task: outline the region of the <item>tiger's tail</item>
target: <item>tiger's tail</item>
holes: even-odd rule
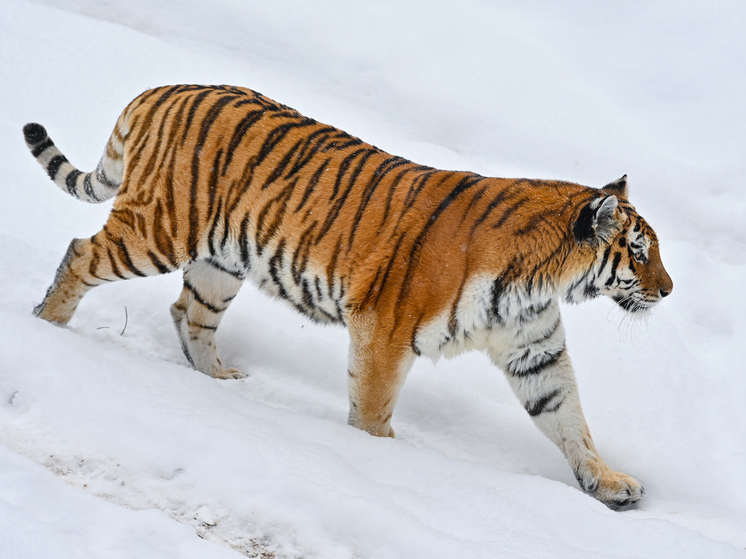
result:
[[[71,164],[65,156],[55,145],[42,125],[35,123],[29,123],[24,126],[23,130],[26,142],[32,154],[46,171],[50,177],[62,190],[79,199],[91,203],[100,203],[116,195],[123,179],[124,164],[123,159],[123,139],[116,129],[110,138],[105,151],[94,172],[84,173]]]

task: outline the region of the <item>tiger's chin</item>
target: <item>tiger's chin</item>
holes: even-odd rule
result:
[[[650,313],[652,309],[656,304],[656,302],[652,302],[635,298],[631,296],[616,296],[612,298],[621,308],[628,312],[641,316]]]

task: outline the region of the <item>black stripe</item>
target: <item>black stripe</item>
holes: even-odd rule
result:
[[[311,244],[313,232],[318,223],[319,222],[314,221],[311,226],[304,230],[297,244],[297,247],[293,255],[291,266],[291,273],[296,284],[300,284],[302,273],[305,271],[310,254]]]
[[[34,146],[31,152],[33,156],[37,158],[48,148],[55,145],[48,136],[43,142],[38,145]]]
[[[519,377],[525,377],[539,374],[548,367],[555,364],[565,352],[564,344],[562,349],[556,353],[544,352],[544,358],[542,361],[524,369],[519,367],[521,366],[521,361],[520,359],[508,365],[508,371],[511,375]],[[513,363],[517,363],[517,365],[513,365]]]
[[[531,341],[534,345],[544,341],[548,339],[556,333],[561,324],[561,317],[558,317],[552,328],[542,337],[536,340]]]
[[[256,156],[250,156],[243,167],[240,178],[237,180],[232,181],[232,186],[228,191],[226,195],[225,211],[226,219],[230,219],[233,213],[239,206],[244,196],[251,186],[253,179],[254,172],[256,168]]]
[[[117,245],[119,249],[120,256],[123,262],[128,269],[133,273],[138,276],[143,277],[147,277],[147,274],[144,273],[137,268],[132,261],[123,239],[120,239]]]
[[[611,270],[611,276],[606,280],[605,286],[607,287],[611,286],[616,277],[616,272],[622,256],[621,252],[617,252],[614,257]]]
[[[86,173],[83,183],[83,187],[85,192],[87,196],[95,201],[100,201],[100,198],[96,194],[93,187],[91,180],[91,173]]]
[[[516,183],[514,183],[501,190],[497,195],[490,203],[482,214],[474,223],[472,227],[472,233],[485,221],[493,210],[508,198],[513,196]]]
[[[519,322],[529,322],[535,320],[550,307],[553,301],[551,299],[544,304],[540,304],[538,307],[533,304],[521,309],[518,318]],[[527,290],[527,294],[530,295],[531,288],[531,277]]]
[[[68,192],[72,195],[79,198],[79,194],[77,188],[76,182],[78,177],[83,173],[77,169],[73,169],[67,176],[65,180]]]
[[[218,261],[212,258],[208,258],[203,261],[208,264],[214,268],[220,271],[228,274],[240,280],[244,280],[246,278],[242,272],[229,269],[222,264]],[[224,303],[236,296],[234,296],[227,300],[224,298]]]
[[[189,137],[188,133],[197,111],[206,98],[212,91],[206,89],[201,91],[201,92],[194,96],[194,100],[188,112],[182,139],[182,143],[185,143]]]
[[[189,225],[187,239],[187,246],[190,257],[193,259],[197,258],[198,229],[199,225],[199,214],[198,193],[200,166],[200,160],[201,146],[198,144],[194,152],[191,169],[192,177],[190,192],[189,215]]]
[[[219,314],[225,311],[227,307],[225,308],[220,308],[213,305],[204,300],[194,286],[190,283],[185,276],[183,283],[184,287],[190,291],[193,295],[196,301],[209,310],[215,314]]]
[[[227,243],[229,239],[230,231],[230,220],[228,215],[223,215],[223,231],[221,236],[220,245],[221,250],[224,250]]]
[[[128,138],[129,145],[135,148],[131,152],[137,157],[139,157],[140,151],[140,143],[146,139],[150,129],[150,124],[159,108],[172,96],[180,92],[179,87],[163,87],[150,91],[136,99],[137,105],[141,106],[149,97],[157,93],[162,92],[161,96],[156,100],[151,103],[148,113],[144,116],[143,120],[146,124],[140,129],[139,134],[136,138]],[[135,130],[140,119],[129,122],[131,131]],[[134,101],[131,106],[136,106]]]
[[[330,201],[335,199],[339,192],[343,179],[353,162],[359,155],[364,154],[356,169],[351,175],[347,182],[349,191],[349,185],[352,185],[359,174],[366,160],[375,153],[371,150],[367,150],[363,148],[351,153],[344,157],[339,167],[332,193],[330,197]]]
[[[187,320],[187,325],[191,328],[196,328],[208,330],[215,331],[217,330],[217,326],[215,326],[205,325],[200,323]]]
[[[419,172],[428,168],[420,166],[413,166],[404,169],[389,183],[387,196],[383,216],[380,221],[382,223],[386,223],[392,206],[392,202],[394,195],[398,190],[399,186],[405,175],[415,172]]]
[[[441,202],[436,209],[431,215],[422,231],[415,241],[415,246],[419,246],[429,230],[440,216],[461,194],[478,183],[483,178],[477,175],[470,174],[463,177],[455,187],[448,194]]]
[[[417,325],[413,331],[412,338],[410,342],[410,347],[415,354],[415,355],[419,357],[422,353],[416,343],[417,332],[421,318],[417,321]]]
[[[111,213],[111,217],[115,218],[123,224],[129,229],[134,230],[135,228],[136,217],[133,211],[125,208],[126,209],[113,209]]]
[[[375,275],[372,282],[369,283],[369,288],[365,296],[361,300],[361,306],[365,307],[367,303],[373,295],[373,294],[377,289],[377,284],[382,273],[381,267],[378,267]]]
[[[154,239],[156,247],[160,253],[166,257],[174,268],[178,267],[175,256],[171,233],[164,227],[163,222],[166,218],[162,204],[158,199],[154,212],[154,217],[152,226]],[[172,228],[174,224],[172,220]]]
[[[64,163],[69,161],[65,156],[60,154],[53,157],[49,162],[47,166],[47,172],[50,178],[54,180],[57,173],[60,167]]]
[[[276,127],[267,137],[264,142],[257,155],[256,162],[257,166],[261,164],[264,160],[286,136],[293,128],[301,128],[315,125],[317,123],[311,119],[304,118],[299,121],[289,122]]]
[[[121,279],[127,279],[120,271],[117,265],[113,254],[110,248],[107,248],[107,251],[110,262],[111,267],[114,274]]]
[[[226,106],[238,98],[236,95],[227,95],[226,96],[222,96],[212,104],[202,120],[201,123],[200,133],[197,140],[197,145],[202,146],[205,142],[207,137],[213,125],[220,115],[220,114]]]
[[[280,277],[279,273],[283,263],[286,240],[283,237],[280,241],[273,255],[269,261],[269,273],[271,278],[279,289],[279,296],[284,299],[290,299],[290,298]]]
[[[302,209],[315,189],[319,182],[322,174],[323,174],[331,160],[331,158],[327,158],[317,169],[309,181],[306,187],[302,198],[297,207],[295,208],[294,213],[296,213]]]
[[[192,259],[197,259],[198,229],[199,231],[199,205],[197,201],[200,183],[199,179],[201,167],[200,155],[201,153],[201,146],[205,145],[207,137],[213,125],[225,107],[237,98],[235,95],[227,95],[220,98],[212,104],[201,122],[200,132],[197,139],[197,145],[192,158],[192,180],[190,192],[189,225],[187,244],[188,250]],[[217,177],[218,169],[213,167],[212,176]]]
[[[304,139],[300,139],[287,151],[280,161],[272,170],[259,190],[265,190],[274,184],[282,175],[302,143]]]
[[[338,322],[344,322],[344,317],[343,308],[341,307],[340,300],[344,299],[345,293],[346,291],[344,277],[340,281],[340,294],[338,299],[334,300],[336,311],[337,309],[337,318],[336,316]]]
[[[498,220],[492,227],[496,229],[502,226],[519,208],[531,200],[527,197],[525,197],[520,199],[511,206],[505,210],[501,216]]]
[[[553,218],[562,213],[561,210],[551,209],[550,210],[544,211],[533,216],[522,226],[515,230],[514,234],[522,236],[523,235],[534,234],[540,231],[546,236],[551,232],[558,236],[562,236],[562,232],[553,222]],[[539,228],[543,223],[544,227],[540,229]]]
[[[152,251],[148,251],[148,256],[153,264],[158,270],[162,274],[170,273],[171,269],[169,268],[163,263],[157,257]]]
[[[422,230],[415,240],[412,247],[405,276],[401,286],[400,300],[404,300],[409,290],[419,260],[419,256],[426,237],[430,229],[447,208],[462,194],[470,188],[477,184],[482,180],[481,176],[470,174],[466,174],[441,202],[435,210],[430,216]]]
[[[142,238],[147,240],[149,236],[149,229],[147,221],[145,216],[140,213],[135,214],[137,226],[137,232]]]
[[[375,294],[375,298],[372,303],[377,302],[384,289],[389,278],[389,275],[393,267],[399,253],[399,250],[406,236],[406,231],[399,238],[391,254],[392,254],[388,261],[386,268],[381,277],[380,284],[377,288],[375,282],[372,283],[364,301],[366,303],[370,302],[370,298]],[[380,268],[375,277],[379,278]]]
[[[545,412],[556,411],[564,400],[561,401],[550,409],[546,409],[548,404],[560,393],[560,389],[558,388],[543,396],[526,404],[525,408],[529,415],[533,417],[537,416]]]
[[[500,300],[505,291],[506,286],[502,277],[497,277],[493,283],[491,291],[492,291],[491,302],[488,315],[491,323],[502,324],[503,320],[500,313]]]
[[[96,177],[97,181],[109,188],[114,189],[119,189],[120,184],[112,181],[106,174],[104,169],[102,166],[98,166],[96,170]]]
[[[252,111],[242,118],[235,127],[227,150],[226,159],[223,165],[222,174],[225,175],[229,166],[238,147],[249,130],[255,124],[264,116],[264,111]],[[247,102],[245,101],[240,101],[236,103],[237,107]]]
[[[334,295],[333,290],[335,282],[335,274],[334,274],[337,263],[338,257],[341,250],[341,239],[339,239],[335,245],[334,249],[331,256],[329,263],[326,268],[327,282],[328,292],[329,298],[334,299]]]
[[[175,105],[173,103],[168,106],[163,114],[160,118],[160,124],[158,128],[155,144],[159,149],[154,149],[151,154],[140,176],[141,185],[151,176],[156,167],[157,160],[165,150],[163,148],[164,143],[163,140],[164,130],[168,122],[168,115]],[[135,168],[138,164],[130,162],[131,168]],[[139,160],[141,154],[137,151],[135,157]]]
[[[601,262],[600,266],[598,270],[598,275],[602,272],[605,267],[609,257],[612,249],[612,245],[609,245],[605,251],[603,256]]]
[[[358,150],[345,159],[340,169],[331,199],[337,196],[337,189],[341,182],[341,179],[346,170],[341,170],[346,167],[345,163],[349,160],[351,162],[353,158],[362,153],[364,154],[357,166],[347,181],[347,187],[343,193],[336,199],[333,206],[328,213],[325,221],[315,241],[317,245],[331,229],[334,223],[339,216],[351,192],[354,190],[357,177],[362,170],[368,158],[376,153],[371,150]]]
[[[208,249],[211,255],[214,256],[218,253],[215,246],[215,240],[216,232],[218,228],[219,222],[222,217],[222,205],[223,201],[222,198],[218,202],[218,206],[213,219],[208,235]],[[212,200],[210,205],[212,207]],[[211,198],[213,196],[211,192]]]
[[[257,217],[256,234],[256,247],[257,253],[261,256],[264,248],[278,231],[282,223],[282,219],[287,209],[287,205],[295,186],[295,182],[285,187],[277,196],[266,203]],[[270,212],[276,204],[277,208],[273,220],[269,223],[265,224]]]
[[[464,222],[468,215],[471,210],[483,197],[488,188],[487,184],[481,188],[473,194],[472,198],[467,206],[464,211]],[[472,234],[475,228],[472,228]]]
[[[207,215],[209,216],[213,214],[213,210],[215,205],[215,201],[218,194],[219,178],[219,173],[220,163],[224,153],[222,149],[218,149],[215,158],[211,167],[207,187],[208,185],[208,200]],[[216,212],[216,219],[220,215],[222,204],[222,197],[218,204],[218,208]]]
[[[289,170],[285,178],[289,178],[297,173],[312,161],[322,148],[323,144],[329,139],[330,134],[338,132],[336,128],[329,126],[325,126],[304,137],[304,144],[293,167]]]
[[[410,187],[407,192],[407,196],[403,205],[402,215],[412,208],[418,197],[431,178],[439,174],[441,175],[437,185],[435,187],[440,186],[446,181],[453,176],[453,172],[442,172],[432,169],[427,169],[416,176],[412,182]]]
[[[363,190],[360,203],[358,204],[358,208],[351,224],[351,232],[348,239],[348,249],[351,249],[358,226],[369,203],[376,189],[383,179],[393,170],[403,165],[409,164],[409,161],[396,157],[390,157],[381,163],[374,172],[371,179]]]
[[[344,140],[340,142],[332,142],[329,146],[325,147],[324,151],[327,151],[329,149],[343,150],[360,145],[363,143],[360,139],[350,136],[344,132],[340,131],[339,132],[338,136]]]
[[[251,269],[251,262],[249,242],[249,233],[248,229],[249,225],[249,215],[247,214],[242,221],[240,227],[239,240],[239,247],[241,262],[244,267],[247,271]]]
[[[451,339],[455,338],[457,333],[459,324],[457,315],[458,305],[462,297],[464,288],[468,278],[470,269],[468,255],[467,260],[460,284],[454,301],[451,308],[448,325],[449,334]]]

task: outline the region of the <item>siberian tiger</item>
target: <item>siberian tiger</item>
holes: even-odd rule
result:
[[[237,369],[223,367],[214,340],[222,317],[244,281],[249,278],[263,290],[286,301],[313,321],[344,324],[349,330],[349,424],[378,436],[395,436],[390,424],[398,392],[416,356],[453,355],[465,349],[483,349],[501,370],[535,424],[564,452],[582,489],[615,510],[639,501],[644,488],[632,477],[611,470],[597,453],[584,419],[560,316],[559,299],[574,303],[604,294],[632,313],[644,313],[672,291],[672,281],[662,265],[656,234],[627,199],[626,176],[599,189],[558,181],[488,178],[473,173],[436,170],[389,154],[334,127],[319,123],[248,88],[176,85],[146,91],[122,112],[95,171],[85,174],[71,165],[38,123],[23,127],[30,151],[60,188],[84,201],[97,203],[116,196],[107,224],[91,238],[73,240],[36,315],[56,324],[67,324],[87,290],[103,283],[183,270],[183,290],[170,310],[185,356],[196,369],[219,380],[244,377]]]

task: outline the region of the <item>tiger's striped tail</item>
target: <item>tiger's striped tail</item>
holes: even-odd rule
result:
[[[122,147],[121,137],[114,133],[108,143],[104,154],[93,172],[85,173],[75,168],[55,145],[42,125],[35,123],[29,123],[24,126],[23,130],[26,142],[32,154],[47,172],[51,179],[64,191],[81,200],[91,203],[100,203],[116,195],[123,179],[123,169]]]

